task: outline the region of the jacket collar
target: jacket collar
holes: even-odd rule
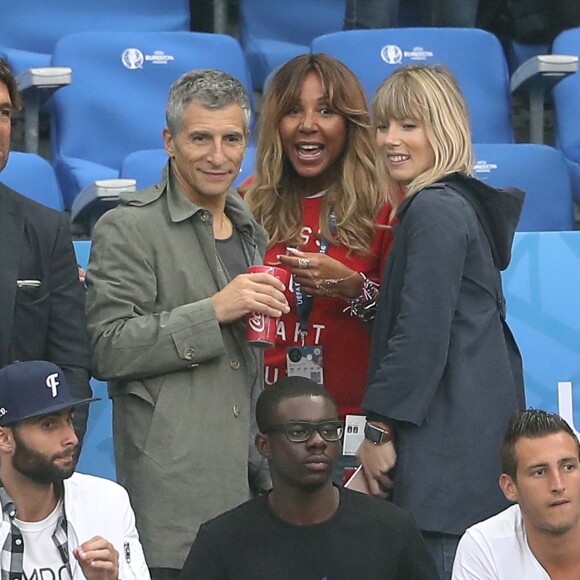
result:
[[[444,183],[458,193],[473,206],[483,229],[489,241],[495,265],[499,270],[505,270],[510,263],[513,240],[523,206],[525,195],[524,191],[514,188],[496,189],[481,181],[468,175],[453,173],[445,178]]]
[[[452,173],[403,201],[397,213],[400,221],[402,221],[414,198],[428,189],[435,188],[446,188],[450,189],[470,203],[474,209],[484,232],[489,241],[495,265],[500,270],[506,269],[510,262],[512,243],[523,205],[525,193],[516,188],[496,189],[479,180],[467,175],[456,173]]]

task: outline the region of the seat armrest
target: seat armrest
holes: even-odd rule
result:
[[[91,233],[95,223],[100,218],[102,214],[118,205],[120,194],[125,191],[136,191],[136,179],[106,179],[104,180],[97,180],[79,192],[73,201],[71,211],[71,219],[73,224],[82,224],[88,227],[89,233]]]
[[[72,69],[68,67],[39,67],[26,70],[16,77],[16,81],[24,101],[24,120],[25,124],[24,133],[25,142],[24,147],[27,152],[38,153],[39,131],[39,109],[56,90],[71,83],[72,77]]]
[[[47,95],[45,99],[57,89],[63,86],[70,84],[72,80],[72,69],[69,67],[44,67],[40,68],[31,68],[21,73],[16,80],[21,93],[28,91],[39,91],[42,95]]]
[[[521,64],[513,74],[511,78],[510,86],[512,94],[518,90],[528,90],[532,87],[538,85],[542,87],[546,90],[550,90],[559,82],[564,78],[578,71],[578,57],[571,55],[538,55]]]
[[[539,55],[528,60],[518,67],[511,77],[510,87],[512,93],[522,90],[529,92],[530,110],[530,143],[543,143],[544,107],[545,95],[561,80],[578,71],[578,57],[571,55],[559,55]]]

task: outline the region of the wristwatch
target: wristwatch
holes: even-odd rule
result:
[[[389,429],[384,429],[373,424],[367,422],[364,429],[364,434],[366,439],[370,440],[373,444],[378,445],[386,443],[392,441],[392,433]]]

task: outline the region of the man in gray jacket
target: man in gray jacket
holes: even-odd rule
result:
[[[249,131],[250,107],[247,94],[239,81],[219,71],[199,70],[185,74],[171,86],[163,136],[169,160],[162,182],[141,192],[123,194],[119,207],[105,214],[95,228],[87,278],[89,333],[95,350],[97,377],[109,381],[109,393],[112,399],[116,463],[119,481],[128,489],[137,517],[137,525],[154,580],[177,578],[200,523],[248,499],[249,485],[257,489],[269,483],[267,468],[249,446],[255,433],[254,404],[263,386],[262,354],[248,346],[245,337],[244,315],[253,311],[277,317],[288,310],[283,284],[268,274],[246,274],[248,266],[261,263],[267,237],[231,186],[240,168]]]

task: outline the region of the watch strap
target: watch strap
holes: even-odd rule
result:
[[[390,426],[383,423],[367,422],[364,431],[365,438],[377,445],[386,443],[392,441],[394,437],[394,431]]]

